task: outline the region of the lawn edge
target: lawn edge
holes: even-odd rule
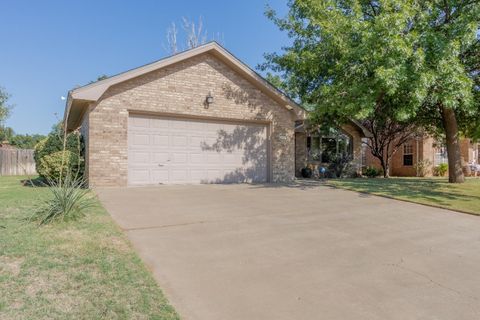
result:
[[[335,184],[328,181],[323,182],[328,186],[337,189],[346,190],[354,192],[361,194],[367,194],[385,198],[393,200],[401,201],[409,203],[421,205],[435,208],[440,209],[452,211],[460,213],[477,217],[480,217],[480,213],[476,213],[464,210],[458,209],[447,208],[439,205],[422,203],[411,200],[399,198],[392,196],[376,193],[375,192],[359,191],[353,188],[346,187],[335,185]]]

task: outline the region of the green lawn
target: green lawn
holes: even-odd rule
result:
[[[329,180],[328,183],[334,186],[351,190],[386,196],[418,203],[436,206],[470,213],[480,215],[480,179],[476,178],[468,178],[464,184],[449,184],[446,178],[390,178],[388,179],[376,178],[374,179],[347,179]]]
[[[23,186],[19,177],[0,177],[0,320],[13,319],[178,319],[178,315],[166,300],[151,274],[142,263],[123,234],[101,206],[93,210],[84,218],[77,222],[61,223],[40,227],[25,220],[37,206],[40,198],[45,198],[48,192],[47,188],[35,188]]]

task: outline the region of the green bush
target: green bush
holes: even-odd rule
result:
[[[36,169],[40,176],[44,178],[49,182],[54,181],[59,181],[60,177],[64,177],[68,174],[74,176],[83,177],[83,167],[83,160],[76,154],[70,151],[66,150],[65,152],[61,151],[56,152],[42,157],[39,162]]]
[[[41,177],[48,180],[57,179],[60,177],[60,171],[61,161],[58,165],[58,160],[62,158],[61,153],[63,149],[63,137],[61,127],[57,125],[47,137],[47,138],[40,141],[35,147],[34,157],[37,169],[37,171]],[[79,132],[74,132],[67,135],[65,150],[70,152],[66,156],[69,165],[66,167],[73,176],[83,177],[84,169],[84,161],[83,157],[84,151],[84,146],[82,137]],[[61,154],[59,155],[52,156],[57,153]],[[47,160],[46,157],[50,157]]]
[[[421,177],[425,177],[429,172],[429,169],[432,164],[428,159],[423,160],[419,161],[414,165],[414,167],[417,173],[417,176]]]
[[[446,163],[442,163],[435,167],[434,172],[436,176],[441,176],[441,177],[445,176],[448,171],[448,164]]]
[[[363,174],[368,177],[370,178],[374,178],[383,175],[383,170],[375,167],[369,166],[370,167],[366,167],[363,171]]]
[[[308,167],[306,167],[301,169],[301,174],[303,178],[311,178],[313,174],[312,169]]]

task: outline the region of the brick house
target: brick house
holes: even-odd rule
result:
[[[391,160],[390,171],[390,176],[417,176],[416,164],[420,162],[424,161],[428,164],[426,170],[426,176],[431,176],[435,174],[435,167],[442,163],[448,163],[446,148],[441,142],[436,141],[433,137],[425,136],[426,137],[413,138],[406,142],[394,155]],[[480,163],[480,144],[473,141],[467,138],[460,139],[460,147],[462,156],[462,160],[465,165],[472,164],[476,164]],[[363,166],[373,166],[381,169],[378,159],[372,155],[368,147],[364,145],[363,150],[364,156],[363,161]]]
[[[86,176],[90,186],[115,186],[190,183],[282,182],[292,181],[300,163],[304,163],[304,154],[308,144],[319,140],[300,130],[298,124],[305,120],[306,113],[304,109],[215,42],[213,42],[155,62],[70,91],[67,100],[64,119],[69,131],[80,129],[85,142]],[[344,127],[345,136],[360,168],[362,130],[354,124]]]

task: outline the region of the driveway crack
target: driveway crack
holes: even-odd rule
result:
[[[403,270],[414,274],[420,277],[425,279],[432,284],[443,289],[453,292],[458,295],[460,296],[464,296],[464,293],[454,288],[445,285],[431,278],[429,275],[404,266],[404,260],[402,257],[398,263],[388,264],[389,265]],[[467,295],[465,296],[476,301],[479,301],[479,298],[475,296]]]

